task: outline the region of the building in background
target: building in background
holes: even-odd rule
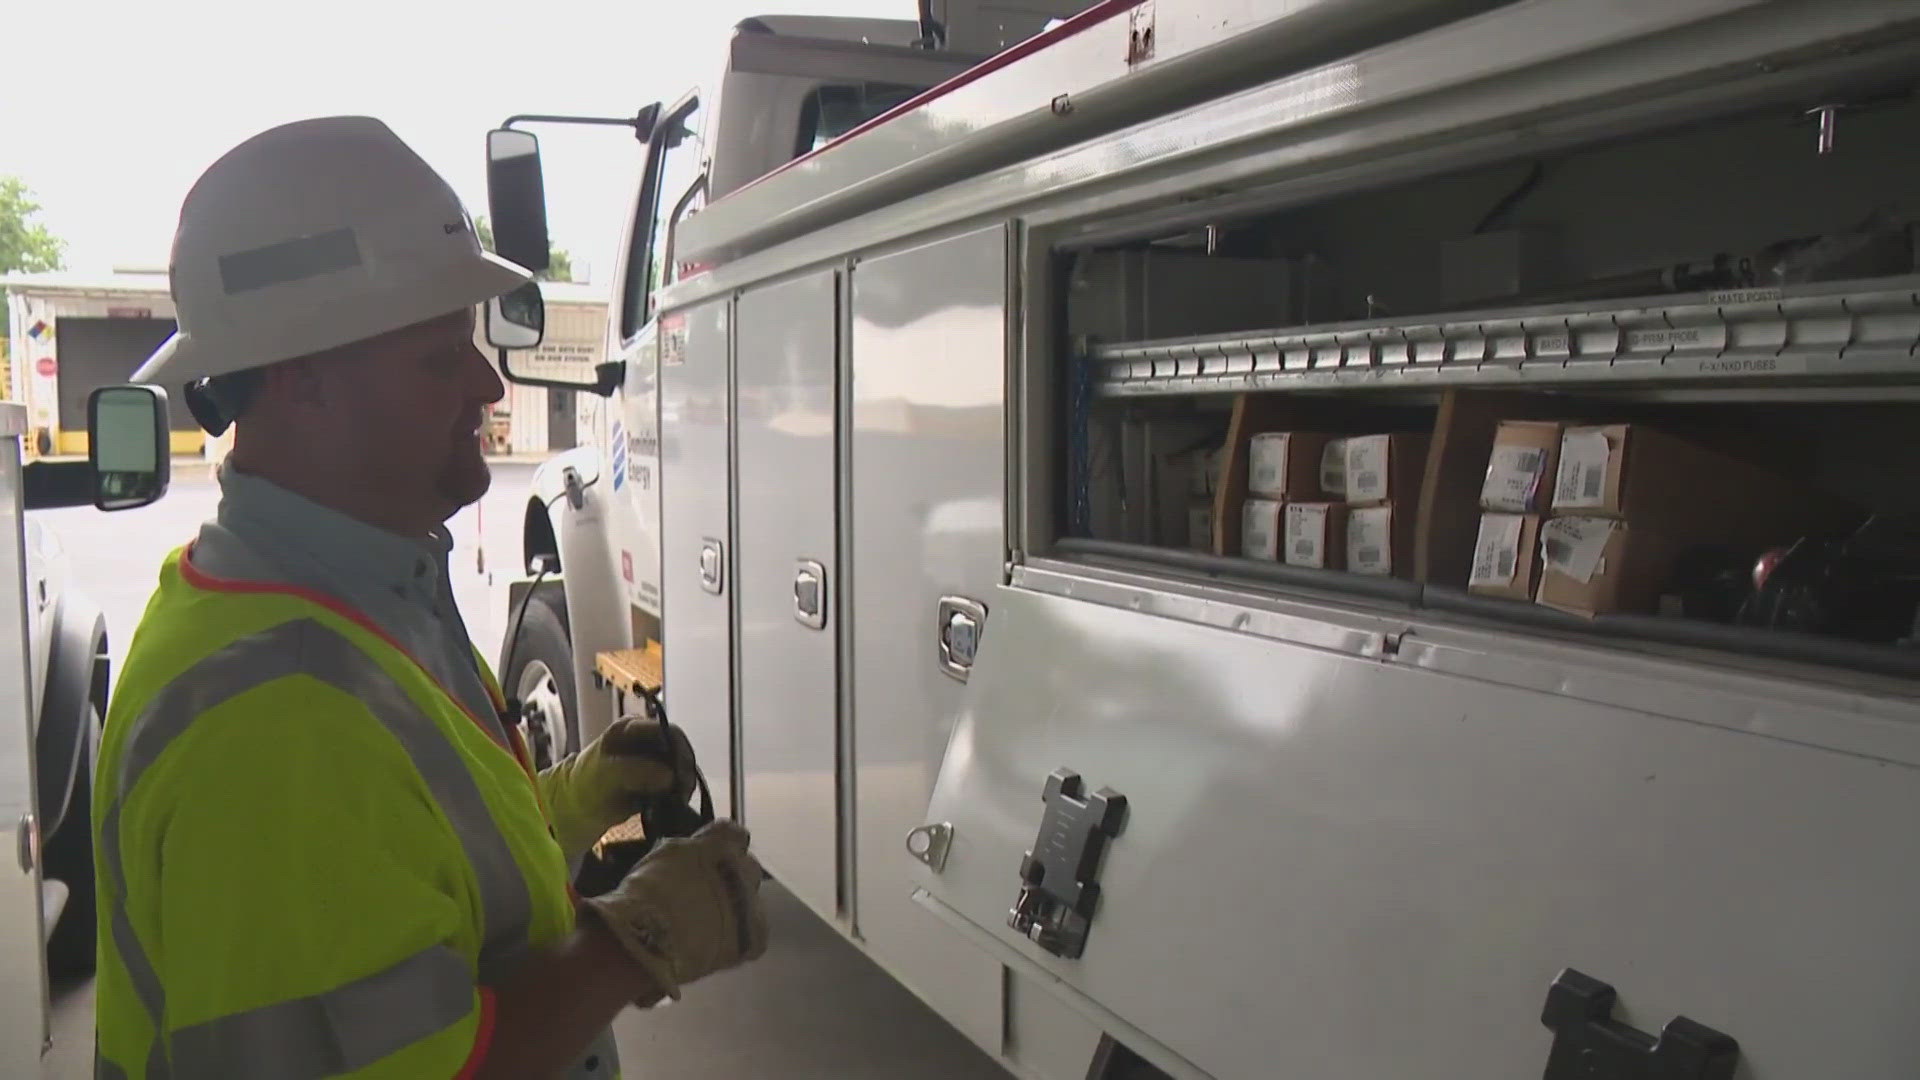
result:
[[[123,382],[175,330],[174,308],[164,270],[117,270],[109,274],[53,273],[0,276],[10,321],[8,362],[0,383],[5,399],[27,405],[30,432],[24,449],[29,456],[84,455],[87,451],[87,398],[96,387]],[[512,385],[490,421],[489,448],[494,453],[543,454],[574,447],[590,424],[598,399],[568,391]],[[601,289],[584,283],[545,283],[548,306],[546,342],[531,354],[533,360],[587,357],[597,363],[603,354],[606,302]],[[228,439],[208,440],[185,407],[180,385],[168,385],[173,450],[176,455],[220,457]],[[476,341],[491,361],[496,353],[485,345],[483,328],[477,328]]]
[[[117,271],[110,274],[50,273],[0,277],[6,293],[10,331],[8,399],[26,405],[29,417],[28,455],[74,455],[87,453],[87,402],[92,389],[124,381],[174,330],[174,309],[165,272]],[[182,403],[179,386],[169,386],[173,451],[177,454],[200,454],[206,439]]]

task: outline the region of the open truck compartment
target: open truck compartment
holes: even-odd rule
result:
[[[1920,302],[1920,107],[1908,82],[1837,87],[1830,115],[1782,101],[1751,102],[1732,115],[1263,210],[1176,233],[1141,233],[1052,253],[1059,300],[1058,552],[1241,581],[1250,589],[1313,590],[1524,628],[1913,675],[1920,672],[1920,487]],[[1504,482],[1541,496],[1524,506],[1493,491]],[[1340,468],[1366,473],[1360,490],[1341,488]]]

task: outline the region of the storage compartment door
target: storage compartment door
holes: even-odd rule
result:
[[[915,869],[933,899],[980,931],[982,945],[1041,968],[1213,1078],[1542,1077],[1554,1037],[1540,1021],[1549,986],[1566,967],[1611,984],[1620,994],[1614,1017],[1652,1034],[1680,1014],[1736,1038],[1751,1080],[1862,1080],[1911,1075],[1920,1044],[1916,1027],[1920,867],[1909,836],[1920,809],[1911,706],[1837,694],[1818,699],[1764,682],[1727,690],[1727,728],[1562,698],[1155,616],[1143,590],[1136,611],[1005,587],[990,596],[992,612],[928,814],[954,830],[944,870]],[[1047,777],[1063,767],[1128,799],[1127,817],[1098,871],[1099,900],[1079,959],[1057,957],[1009,928],[1024,854],[1037,848]],[[1761,733],[1831,734],[1832,749]],[[1071,829],[1047,837],[1070,849]]]
[[[1003,578],[1004,406],[1007,232],[997,226],[862,261],[851,271],[850,556],[846,562],[852,649],[852,744],[856,814],[854,913],[857,933],[885,966],[979,1045],[998,1053],[1002,1034],[1001,968],[914,902],[906,834],[920,823],[964,687],[940,668],[935,628],[942,596],[984,597]]]
[[[733,812],[732,649],[730,600],[732,589],[729,496],[729,300],[720,300],[660,317],[661,361],[660,369],[662,542],[661,569],[665,697],[670,718],[688,733],[710,785],[718,814]]]
[[[841,620],[833,602],[839,583],[836,554],[836,272],[827,271],[747,293],[737,303],[736,429],[739,495],[737,528],[740,742],[743,819],[753,831],[755,851],[775,877],[824,918],[835,919],[839,908],[837,639]]]

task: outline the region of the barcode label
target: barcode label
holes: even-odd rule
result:
[[[1605,432],[1597,429],[1572,429],[1563,436],[1561,447],[1561,458],[1553,503],[1555,509],[1584,509],[1605,507],[1607,473],[1612,450]]]
[[[1481,495],[1483,508],[1511,513],[1527,513],[1539,510],[1539,493],[1546,462],[1546,452],[1539,448],[1497,444],[1491,455]]]
[[[1357,509],[1351,512],[1348,519],[1348,570],[1357,573],[1377,575],[1389,574],[1392,569],[1391,535],[1392,523],[1392,506]]]
[[[1320,486],[1328,497],[1339,499],[1347,495],[1346,472],[1347,439],[1332,439],[1327,442],[1322,452],[1320,472]]]
[[[1290,504],[1285,509],[1285,529],[1287,541],[1287,562],[1291,565],[1325,569],[1324,541],[1328,523],[1329,508],[1323,505],[1303,504]]]
[[[1524,520],[1521,516],[1489,513],[1482,517],[1469,582],[1469,586],[1504,588],[1512,584],[1517,571],[1520,540]]]
[[[1387,498],[1387,476],[1389,468],[1390,437],[1383,435],[1350,438],[1347,442],[1347,456],[1345,471],[1348,484],[1348,500],[1354,502],[1370,502]]]
[[[1603,553],[1618,523],[1608,519],[1584,517],[1562,517],[1547,522],[1542,533],[1542,551],[1547,566],[1584,584],[1590,583],[1601,567]]]

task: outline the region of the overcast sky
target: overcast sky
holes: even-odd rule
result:
[[[96,0],[90,3],[41,3],[9,13],[0,88],[0,173],[22,176],[44,208],[40,219],[68,244],[68,268],[104,271],[116,266],[164,266],[181,200],[198,173],[233,145],[275,124],[320,115],[351,113],[378,116],[446,176],[476,215],[485,212],[483,133],[510,114],[524,112],[630,115],[645,102],[672,98],[718,72],[730,26],[751,14],[806,13],[913,18],[914,0],[347,0],[292,4],[244,0]],[[602,284],[609,278],[639,156],[637,143],[619,129],[541,127],[552,235]]]

